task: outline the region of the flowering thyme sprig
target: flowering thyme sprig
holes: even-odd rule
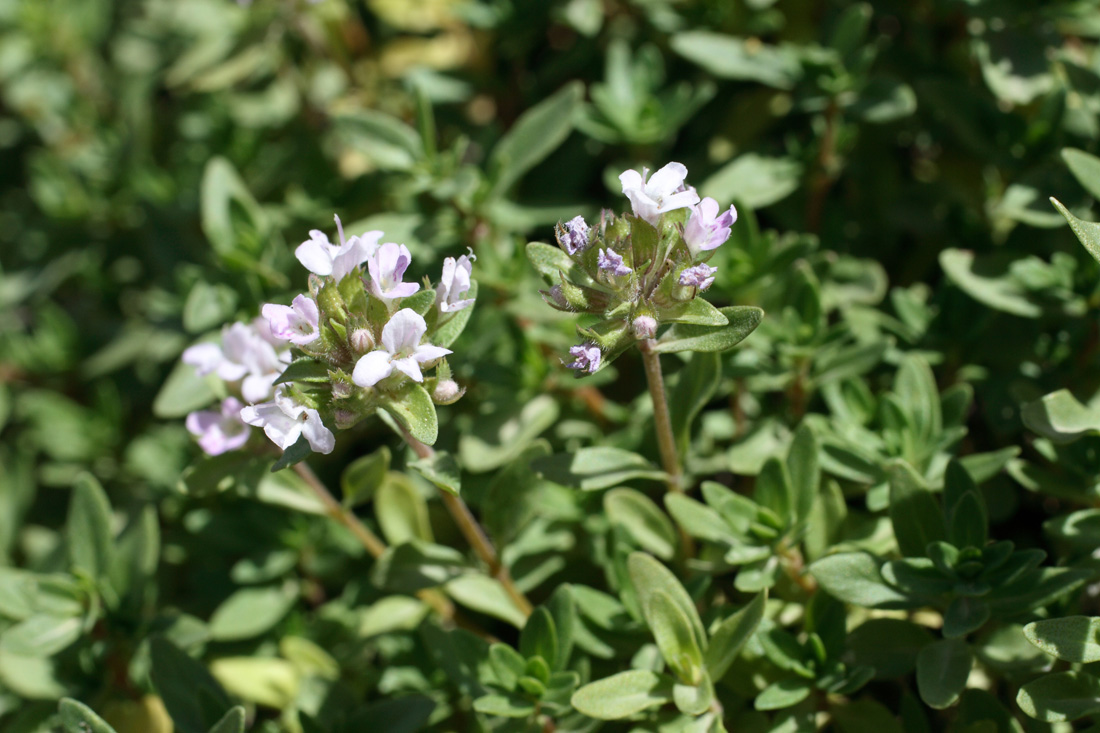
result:
[[[577,328],[584,343],[570,349],[572,360],[564,362],[582,376],[597,372],[635,342],[655,338],[659,325],[674,322],[721,326],[729,322],[722,313],[698,296],[715,282],[716,268],[706,264],[715,249],[728,240],[737,215],[734,206],[723,212],[714,198],[700,198],[694,188],[686,184],[687,168],[673,161],[655,172],[628,170],[619,176],[623,193],[631,203],[631,212],[618,216],[605,209],[596,225],[590,227],[581,216],[557,225],[555,232],[560,252],[540,243],[529,244],[528,253],[538,268],[554,282],[543,295],[547,303],[559,310],[594,314],[601,318],[595,325]]]
[[[445,259],[441,280],[434,289],[404,279],[413,258],[405,245],[380,241],[384,234],[376,230],[346,239],[338,217],[339,244],[333,244],[317,229],[294,252],[310,273],[308,294],[297,294],[289,305],[266,303],[256,325],[236,324],[225,330],[221,344],[199,344],[185,352],[184,359],[202,374],[216,373],[226,380],[241,380],[244,403],[226,400],[217,410],[200,412],[188,418],[188,428],[199,437],[200,446],[212,454],[241,447],[247,439],[250,425],[260,427],[280,449],[329,453],[335,448],[335,437],[330,428],[347,429],[381,408],[427,444],[435,441],[435,404],[450,404],[461,397],[464,390],[454,382],[444,359],[467,321],[476,296],[476,282],[471,279],[473,255]],[[426,376],[424,371],[438,367],[436,376]]]

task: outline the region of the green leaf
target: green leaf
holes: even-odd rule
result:
[[[419,540],[430,543],[433,539],[426,500],[412,482],[403,474],[396,472],[389,472],[375,493],[375,514],[383,534],[390,545],[398,545],[413,540]]]
[[[493,149],[488,162],[494,181],[491,198],[495,198],[509,188],[526,173],[562,144],[573,128],[575,116],[584,92],[584,86],[578,82],[570,82],[557,92],[523,113]]]
[[[953,599],[944,613],[944,620],[943,631],[944,637],[949,639],[958,638],[977,630],[989,620],[991,613],[990,605],[984,599],[965,596],[960,596]]]
[[[667,595],[674,603],[688,620],[698,649],[705,648],[707,638],[693,600],[671,571],[654,558],[644,553],[634,552],[628,558],[627,566],[631,582],[637,594],[639,605],[644,612],[651,595],[659,591]]]
[[[1053,723],[1072,721],[1083,717],[1100,713],[1100,680],[1085,671],[1069,671],[1046,675],[1023,686],[1017,695],[1016,702],[1023,711],[1030,716],[1044,722]]]
[[[301,687],[301,675],[293,663],[279,658],[240,656],[222,656],[210,663],[211,672],[231,695],[246,702],[277,709],[287,708],[297,696]]]
[[[473,700],[473,707],[475,711],[487,715],[510,718],[525,718],[531,716],[535,711],[535,705],[524,697],[514,694],[489,694]]]
[[[262,208],[257,202],[231,163],[222,156],[209,159],[204,171],[201,187],[201,214],[202,228],[215,252],[223,257],[237,254],[242,243],[238,225],[234,221],[236,211],[244,212],[255,230],[254,236],[262,236],[267,226],[266,217]]]
[[[586,491],[602,490],[633,479],[664,480],[665,474],[642,456],[619,448],[597,446],[580,449],[572,453],[558,454],[535,459],[531,464],[533,470],[542,474],[543,478],[561,485]]]
[[[1094,199],[1100,199],[1100,158],[1083,150],[1069,147],[1062,149],[1060,155],[1076,179]]]
[[[910,116],[917,110],[917,97],[913,89],[907,84],[896,79],[887,77],[877,77],[870,80],[860,92],[857,99],[848,109],[854,115],[866,122],[874,124],[886,124]]]
[[[419,459],[408,464],[412,468],[416,470],[435,486],[455,496],[459,496],[461,489],[461,471],[454,456],[444,450],[433,453],[430,457]]]
[[[526,617],[523,611],[517,607],[508,592],[498,580],[479,573],[469,573],[455,578],[446,583],[445,590],[457,602],[474,610],[502,620],[517,628],[522,628],[526,622]]]
[[[341,475],[340,483],[345,506],[352,507],[369,500],[384,480],[388,472],[391,460],[390,448],[382,446],[371,454],[358,458],[346,467]]]
[[[608,520],[623,527],[638,544],[641,548],[667,561],[675,555],[678,541],[677,531],[666,515],[655,503],[642,493],[628,488],[615,488],[605,494],[603,503]]]
[[[922,649],[933,641],[931,634],[923,628],[911,622],[899,619],[881,618],[866,621],[854,629],[848,636],[846,643],[854,664],[870,666],[875,670],[875,677],[879,679],[897,678],[909,674],[914,669],[917,656]]]
[[[437,587],[467,572],[470,568],[461,552],[449,547],[417,541],[412,541],[401,545],[389,547],[376,561],[371,573],[372,582],[378,586],[395,592],[412,594],[425,588]]]
[[[534,268],[552,284],[558,284],[563,274],[567,281],[590,288],[594,284],[578,263],[559,247],[540,242],[531,242],[526,245],[525,252],[528,259]]]
[[[275,473],[305,460],[311,456],[313,451],[306,437],[303,434],[295,443],[285,450],[279,458],[273,464],[270,470],[271,473]]]
[[[191,288],[184,305],[182,319],[184,329],[191,333],[199,333],[219,326],[231,319],[237,304],[237,293],[231,288],[225,285],[208,283],[200,280]]]
[[[705,653],[705,665],[711,679],[717,682],[724,676],[746,643],[756,630],[763,618],[767,597],[767,593],[759,593],[744,607],[724,620],[712,634]]]
[[[684,324],[673,325],[656,343],[654,349],[655,353],[672,353],[685,351],[708,352],[721,352],[730,349],[752,333],[763,318],[763,310],[750,306],[732,306],[720,309],[730,322],[727,326],[713,327]]]
[[[114,561],[114,547],[111,529],[112,520],[110,503],[101,486],[91,474],[83,473],[76,480],[70,503],[66,530],[70,559],[74,568],[97,580],[105,578]]]
[[[519,638],[519,653],[529,659],[539,655],[549,666],[553,667],[557,664],[558,636],[554,620],[547,608],[540,606],[535,609],[527,619]]]
[[[949,526],[950,542],[960,549],[968,547],[979,548],[984,547],[988,539],[988,512],[980,493],[976,490],[964,491],[952,510],[949,519]]]
[[[436,301],[436,294],[434,290],[421,288],[418,292],[399,301],[401,309],[407,308],[412,310],[422,316],[426,316]]]
[[[67,648],[79,639],[83,632],[83,620],[78,617],[61,617],[43,614],[38,614],[5,629],[0,634],[0,652],[25,657],[49,657]]]
[[[198,376],[193,366],[181,362],[176,364],[163,384],[153,402],[152,411],[154,416],[163,419],[174,419],[181,418],[193,411],[201,409],[210,404],[217,396],[208,379]]]
[[[773,456],[765,462],[757,479],[753,498],[757,504],[773,512],[778,518],[783,527],[788,526],[793,517],[791,480],[785,463]]]
[[[114,729],[87,706],[73,699],[65,697],[59,702],[59,713],[60,721],[66,733],[116,733]]]
[[[1063,389],[1047,395],[1037,401],[1026,403],[1021,410],[1021,417],[1028,428],[1053,441],[1060,443],[1067,443],[1076,440],[1084,435],[1100,431],[1100,409],[1085,406],[1077,400],[1069,390]]]
[[[244,733],[245,729],[246,716],[245,709],[239,705],[230,709],[223,718],[210,729],[209,733]]]
[[[907,462],[897,460],[889,467],[890,487],[890,498],[889,513],[899,548],[902,554],[909,557],[923,557],[928,544],[946,539],[943,512],[928,486]]]
[[[290,363],[278,378],[274,381],[274,385],[293,382],[308,382],[327,383],[329,379],[329,365],[310,357],[301,357]]]
[[[526,666],[526,660],[522,655],[510,646],[498,642],[491,645],[489,649],[489,662],[501,686],[508,690],[514,690],[518,679],[525,674]]]
[[[210,637],[217,641],[230,641],[253,638],[262,634],[274,627],[298,601],[298,588],[296,583],[288,582],[281,585],[237,590],[215,609],[209,623]]]
[[[675,387],[671,391],[669,402],[670,419],[681,455],[686,455],[691,435],[691,426],[694,419],[712,398],[721,381],[721,360],[717,354],[708,354],[698,353],[692,356],[687,366],[679,373]]]
[[[728,319],[720,310],[701,297],[696,297],[691,300],[673,307],[662,309],[659,314],[659,323],[679,323],[709,326],[724,326],[728,324]]]
[[[676,684],[673,688],[673,700],[678,710],[686,715],[699,716],[707,712],[715,701],[715,693],[713,685],[708,677],[704,676],[703,680],[698,684]]]
[[[880,570],[881,562],[870,554],[858,552],[832,554],[817,561],[809,567],[809,571],[829,594],[842,601],[869,608],[905,608],[912,605],[910,599],[887,584],[883,579]]]
[[[426,390],[419,384],[408,382],[401,390],[380,400],[381,406],[391,415],[415,438],[429,446],[434,444],[438,436],[438,424],[435,406]]]
[[[1090,663],[1100,661],[1100,617],[1070,616],[1061,618],[1042,620],[1027,624],[1023,629],[1026,639],[1046,653],[1066,661],[1078,663]]]
[[[944,271],[955,284],[974,299],[991,308],[1024,318],[1038,318],[1042,313],[1042,308],[1029,299],[1027,291],[1004,268],[1000,268],[991,260],[976,260],[973,252],[955,249],[946,249],[940,253],[940,264]]]
[[[414,128],[393,116],[374,110],[359,108],[353,113],[346,113],[333,117],[333,123],[337,138],[350,148],[362,154],[375,166],[383,170],[406,171],[414,167],[424,156],[422,140]]]
[[[205,667],[163,637],[153,636],[151,643],[151,679],[179,733],[206,733],[217,720],[209,715],[210,708],[214,708],[219,716],[231,708],[232,704],[224,690]]]
[[[551,666],[556,671],[562,671],[566,669],[574,644],[574,636],[577,625],[577,612],[572,587],[568,584],[561,584],[555,591],[545,605],[552,617],[557,635],[557,648],[555,654],[555,663]]]
[[[459,439],[459,456],[463,467],[466,471],[477,473],[487,472],[505,465],[517,458],[533,443],[538,436],[557,421],[560,409],[555,399],[548,395],[541,395],[522,405],[515,405],[513,410],[501,411],[494,419],[483,419],[478,421],[473,431],[461,435]]]
[[[710,197],[720,201],[735,201],[738,205],[754,210],[769,206],[786,198],[800,187],[803,175],[802,165],[794,159],[769,157],[748,153],[735,158],[705,180],[700,187],[701,195]]]
[[[796,431],[786,461],[787,472],[790,482],[793,516],[795,522],[801,522],[808,518],[819,492],[820,473],[818,463],[819,445],[815,434],[807,422],[803,422]]]
[[[582,686],[572,695],[571,704],[576,710],[587,716],[601,720],[616,720],[629,717],[645,710],[665,704],[672,699],[672,680],[648,670],[631,670]]]
[[[719,543],[732,541],[734,535],[731,529],[716,510],[680,493],[665,493],[664,499],[665,507],[681,528],[693,537]]]
[[[811,681],[799,678],[794,678],[780,681],[773,683],[766,688],[755,698],[754,705],[755,709],[761,711],[778,710],[787,708],[797,704],[809,696],[813,688]]]
[[[682,683],[696,685],[703,676],[703,658],[699,643],[693,633],[691,623],[688,618],[669,594],[661,590],[653,590],[647,594],[642,607],[647,623],[666,662],[676,673]]]
[[[744,39],[706,31],[688,31],[671,36],[670,45],[675,52],[698,65],[719,78],[754,81],[780,89],[791,89],[803,73],[794,52],[785,48],[765,45],[756,42],[750,45]]]
[[[928,705],[936,709],[944,709],[954,704],[965,687],[971,670],[972,660],[969,648],[964,641],[957,639],[945,639],[923,647],[917,657],[916,673],[918,689],[921,699]]]

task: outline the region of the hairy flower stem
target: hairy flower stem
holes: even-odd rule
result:
[[[303,479],[325,506],[329,517],[346,527],[376,560],[387,550],[387,545],[365,525],[353,512],[338,501],[310,468],[303,461],[293,465],[293,470]],[[418,597],[434,609],[444,620],[455,620],[455,609],[453,603],[439,591],[429,589],[418,592]]]
[[[654,351],[655,341],[647,338],[638,344],[642,357],[649,390],[653,406],[655,429],[663,468],[668,476],[668,488],[671,493],[683,493],[683,477],[670,417],[660,361],[658,353]],[[692,557],[695,551],[694,542],[684,527],[680,526],[681,551],[685,560]]]
[[[659,355],[653,350],[655,343],[651,338],[638,343],[641,352],[648,386],[653,405],[654,421],[658,445],[664,471],[668,474],[668,487],[670,491],[679,493],[683,491],[682,484],[682,473],[668,407]]]
[[[463,499],[449,492],[440,490],[440,494],[444,504],[451,514],[463,535],[479,557],[489,568],[490,575],[500,582],[514,603],[525,616],[530,616],[534,606],[516,586],[507,568],[503,565],[493,544]],[[429,459],[435,455],[434,449],[418,440],[399,425],[401,436],[421,459]]]

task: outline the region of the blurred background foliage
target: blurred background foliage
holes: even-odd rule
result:
[[[410,597],[387,618],[359,547],[300,497],[298,479],[256,470],[206,474],[180,418],[213,396],[176,364],[181,350],[201,336],[304,287],[292,248],[338,213],[352,233],[377,228],[411,248],[417,278],[469,247],[477,254],[478,306],[451,362],[468,396],[441,414],[441,444],[462,459],[464,493],[482,515],[524,590],[540,603],[563,581],[616,588],[602,573],[623,539],[601,497],[530,466],[597,444],[654,456],[640,363],[629,355],[593,379],[573,381],[559,363],[573,339],[572,319],[543,306],[522,245],[551,239],[555,221],[623,206],[616,175],[624,169],[683,161],[700,193],[739,206],[733,239],[716,254],[715,305],[761,305],[769,315],[754,336],[716,363],[667,358],[690,475],[748,491],[768,457],[784,456],[803,417],[816,433],[842,518],[803,541],[810,560],[839,542],[885,554],[895,545],[886,511],[890,466],[901,457],[938,489],[950,457],[961,456],[984,495],[994,535],[1052,551],[1047,564],[1085,563],[1091,535],[1044,534],[1043,521],[1096,504],[1098,438],[1061,446],[1024,429],[1020,406],[1062,387],[1095,404],[1099,387],[1098,266],[1074,240],[1048,195],[1085,219],[1097,219],[1089,177],[1100,138],[1100,10],[1092,0],[879,0],[869,5],[830,0],[256,0],[247,8],[229,0],[0,0],[0,570],[0,727],[14,732],[48,730],[62,694],[97,703],[120,731],[169,730],[149,676],[149,637],[158,634],[214,662],[215,677],[237,698],[257,706],[259,730],[301,730],[297,710],[316,718],[318,730],[361,730],[354,720],[381,719],[387,699],[416,691],[438,730],[480,730],[467,689],[430,664],[433,633],[413,634],[424,612]],[[107,489],[120,551],[135,558],[114,599],[102,599],[72,567],[71,488],[94,477]],[[30,575],[62,626],[44,647],[20,646],[12,588]],[[410,530],[402,513],[383,534],[461,544],[420,479],[402,479],[419,524]],[[377,420],[340,437],[337,453],[314,466],[331,487],[351,460],[397,442]],[[472,603],[469,612],[509,639],[508,613]],[[615,631],[609,659],[640,643],[637,625]],[[904,416],[944,411],[916,440]],[[856,732],[859,715],[839,713],[833,725]],[[784,722],[752,711],[754,731]],[[778,582],[761,566],[751,590]]]

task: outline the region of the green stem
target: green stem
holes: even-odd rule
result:
[[[654,349],[655,342],[652,338],[640,341],[639,345],[653,407],[655,430],[663,468],[668,476],[668,491],[675,493],[683,493],[683,476],[670,416],[659,355]],[[679,526],[681,552],[685,561],[695,555],[694,541],[683,526]]]
[[[653,349],[655,341],[650,338],[639,343],[649,390],[653,405],[654,421],[657,440],[663,468],[668,475],[668,490],[678,493],[682,492],[682,472],[671,422],[659,356]]]
[[[503,565],[493,544],[467,505],[461,497],[446,491],[440,490],[440,494],[444,504],[451,514],[463,535],[479,557],[488,566],[490,575],[500,582],[518,609],[527,617],[531,614],[533,607],[531,603],[515,584],[507,568]],[[401,435],[407,443],[421,459],[431,459],[435,454],[434,449],[415,438],[404,427],[399,425]]]
[[[337,500],[311,469],[302,461],[292,466],[294,470],[314,492],[325,506],[329,517],[346,527],[376,560],[387,550],[387,545],[376,535],[349,509]],[[443,619],[453,622],[455,618],[455,609],[453,603],[439,591],[432,589],[426,589],[417,593],[418,597],[433,608]]]

